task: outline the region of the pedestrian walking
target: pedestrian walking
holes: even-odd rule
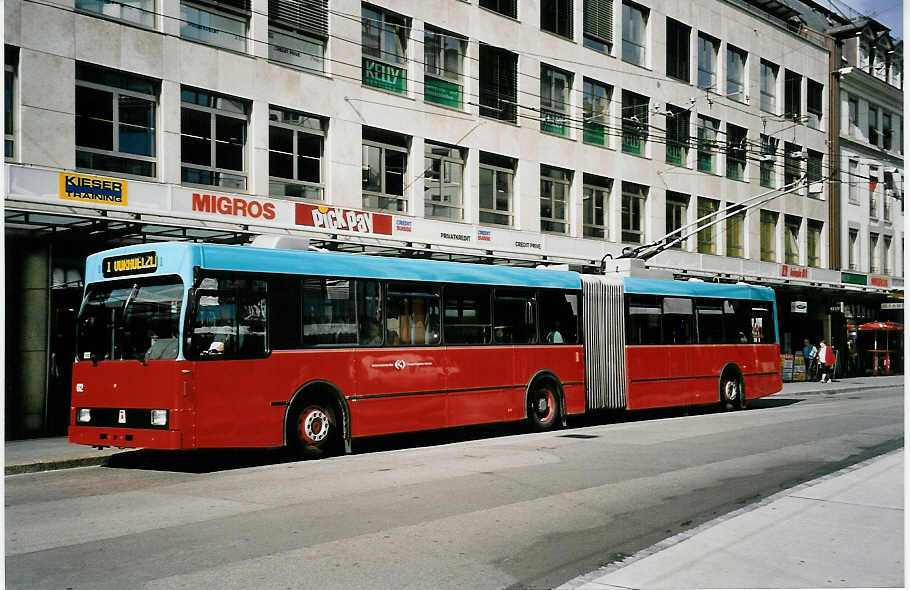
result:
[[[808,339],[804,339],[803,355],[805,362],[807,380],[814,380],[817,376],[817,363],[818,349],[813,345],[812,345]]]
[[[818,354],[818,358],[819,370],[822,374],[820,382],[825,383],[831,383],[831,378],[828,373],[832,373],[835,360],[833,349],[826,345],[825,341],[821,341],[819,345]]]

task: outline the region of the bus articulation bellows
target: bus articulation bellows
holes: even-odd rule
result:
[[[526,420],[537,430],[564,425],[566,416],[607,409],[636,409],[705,404],[742,408],[748,401],[782,389],[774,291],[756,286],[580,274],[571,272],[282,249],[184,243],[120,247],[87,258],[85,296],[78,316],[69,440],[85,445],[169,449],[288,446],[306,456],[350,449],[353,438],[477,424]]]

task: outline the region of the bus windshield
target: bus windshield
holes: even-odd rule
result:
[[[176,359],[178,351],[179,322],[184,290],[180,277],[165,277],[158,279],[128,280],[93,284],[89,285],[79,313],[77,328],[77,361],[118,360],[153,360]]]

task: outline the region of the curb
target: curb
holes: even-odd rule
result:
[[[885,389],[900,386],[895,384],[887,385],[875,385],[851,386],[842,388],[811,390],[790,392],[782,391],[777,393],[770,397],[785,395],[834,395],[844,393],[854,393],[864,391],[879,389]]]
[[[30,463],[22,463],[5,466],[5,475],[11,475],[58,470],[81,467],[92,466],[107,465],[111,456],[109,455],[98,457],[81,457],[66,459],[59,459],[43,460]]]

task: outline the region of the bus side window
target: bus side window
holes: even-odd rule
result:
[[[491,332],[490,288],[481,286],[447,286],[444,295],[444,332],[446,344],[486,344],[491,342]]]
[[[308,277],[303,279],[303,345],[350,345],[357,343],[357,322],[355,312],[355,284],[352,280],[317,277]]]
[[[383,342],[382,317],[382,300],[380,290],[380,285],[377,281],[361,280],[358,283],[358,322],[359,344],[363,346],[381,346]]]
[[[439,287],[415,283],[388,283],[386,295],[386,345],[397,346],[405,345],[412,346],[436,345],[440,343],[439,298]]]
[[[300,280],[295,277],[276,277],[269,280],[269,305],[268,316],[269,350],[290,350],[300,348],[301,326]]]
[[[754,343],[773,343],[776,341],[775,328],[773,320],[773,315],[772,304],[769,302],[759,302],[753,301],[751,304],[752,311],[751,316],[751,341]]]
[[[691,299],[681,298],[665,297],[662,302],[663,344],[692,344],[694,341],[692,325],[693,315],[693,304]]]
[[[537,340],[537,303],[533,291],[506,289],[496,289],[494,299],[493,321],[494,325],[494,342],[504,344],[535,344]]]
[[[266,352],[267,300],[267,282],[262,280],[253,280],[249,281],[243,281],[244,285],[240,289],[239,298],[239,305],[237,321],[238,325],[238,337],[236,358],[258,358],[264,356]]]
[[[752,342],[750,336],[751,328],[751,302],[743,300],[728,300],[724,302],[724,323],[727,328],[726,335],[726,342],[732,344],[740,344]]]
[[[539,291],[539,321],[541,338],[543,343],[558,344],[574,344],[578,342],[578,299],[577,294],[557,291]]]
[[[701,300],[696,303],[696,313],[698,342],[702,344],[717,344],[725,342],[723,309],[720,302],[711,300]]]
[[[632,295],[627,298],[626,332],[627,331],[626,345],[654,345],[662,343],[661,328],[661,306],[658,298],[651,296],[638,296]]]

